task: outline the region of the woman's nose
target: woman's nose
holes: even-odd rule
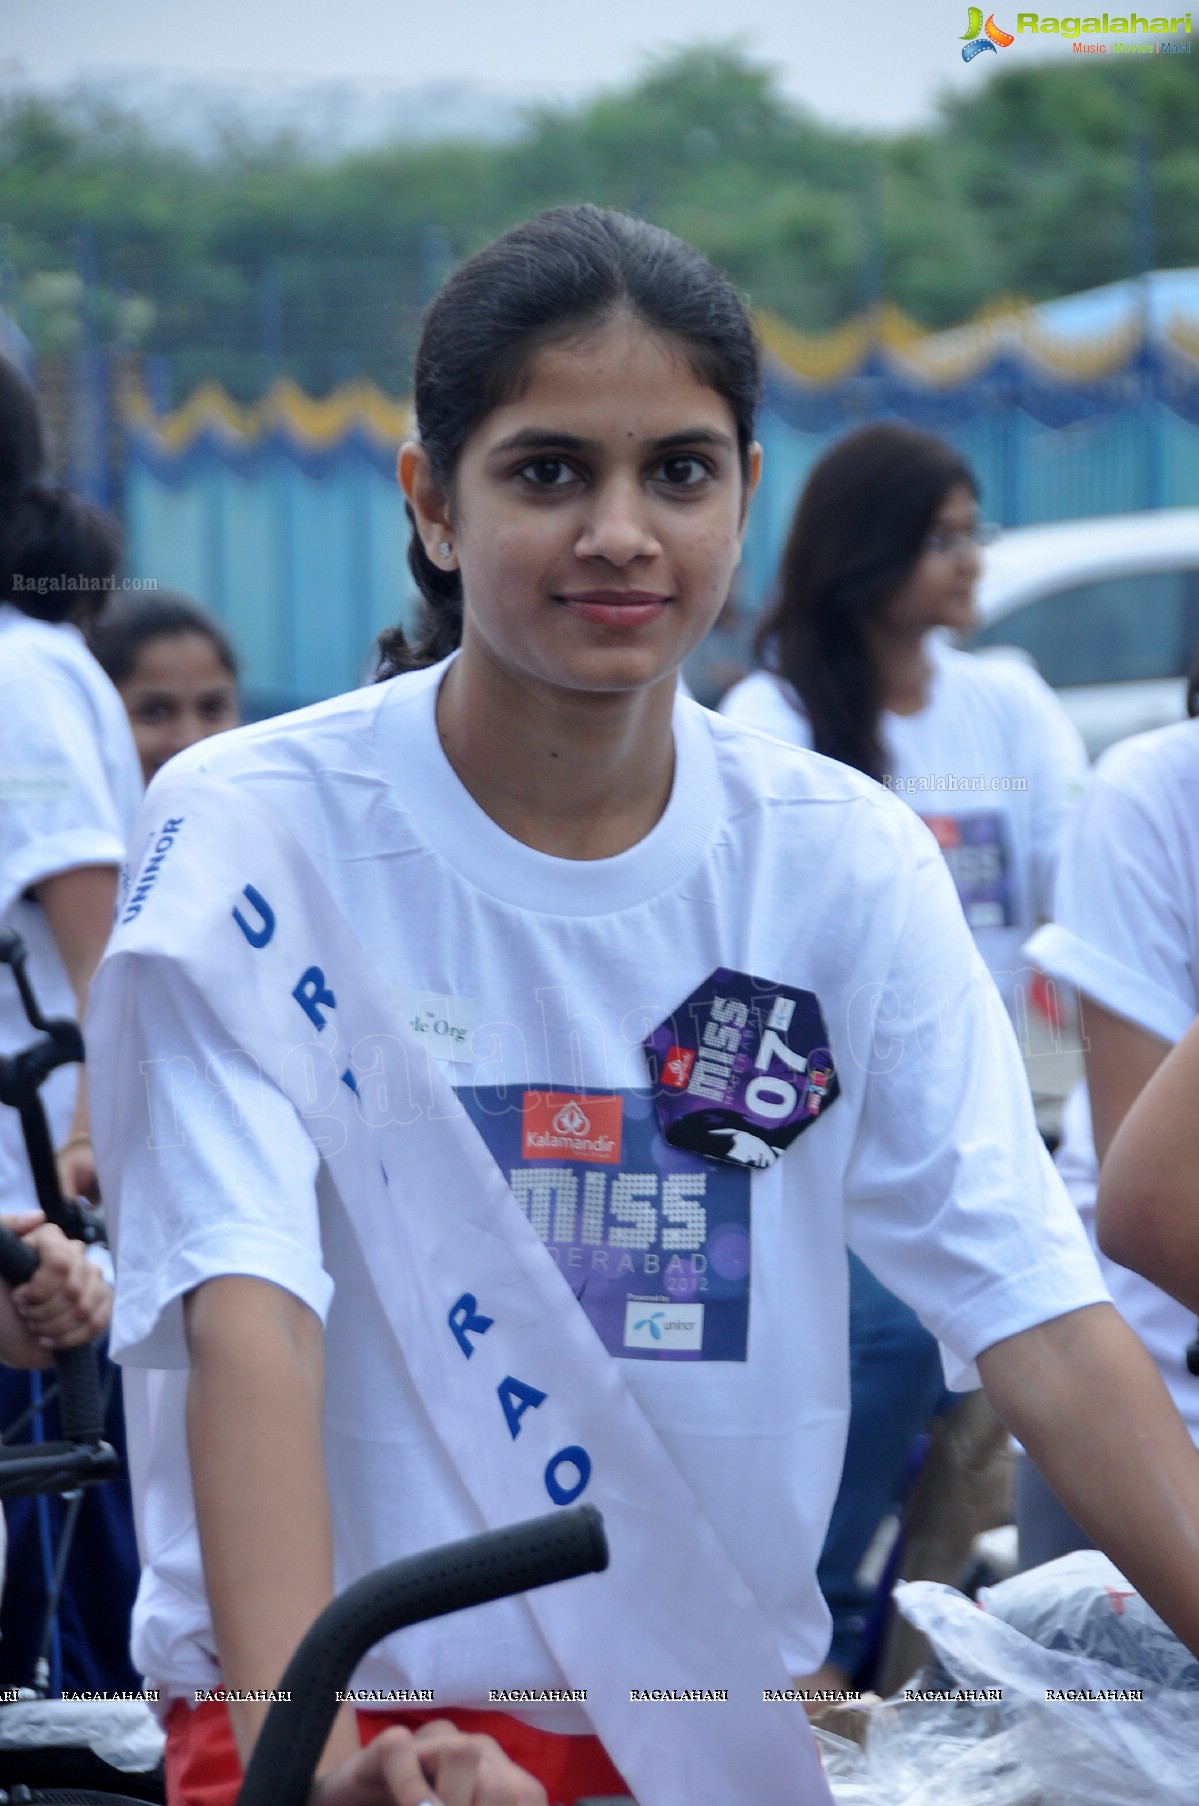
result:
[[[614,565],[622,566],[639,557],[652,556],[661,549],[652,523],[650,502],[639,483],[628,480],[613,480],[597,486],[591,493],[588,514],[576,541],[575,550],[579,557],[599,557]]]

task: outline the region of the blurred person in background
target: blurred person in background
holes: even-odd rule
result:
[[[815,465],[801,496],[783,558],[777,601],[758,630],[757,651],[766,666],[734,687],[719,706],[732,719],[852,765],[902,796],[930,826],[950,868],[967,921],[1010,1013],[1019,1021],[1024,1004],[1020,944],[1049,911],[1054,871],[1070,813],[1086,779],[1086,750],[1051,690],[1029,666],[1015,659],[982,659],[956,649],[947,636],[965,636],[975,624],[975,594],[987,530],[979,522],[977,479],[955,448],[915,428],[889,423],[862,427],[834,445]],[[876,1533],[902,1491],[914,1441],[933,1416],[955,1402],[945,1391],[937,1345],[913,1314],[851,1254],[852,1411],[843,1480],[818,1572],[835,1624],[828,1663],[812,1679],[815,1686],[846,1686],[862,1663],[875,1592],[874,1576],[861,1570]],[[1002,1461],[1003,1434],[981,1393],[968,1395],[940,1428],[959,1475],[942,1548],[925,1577],[955,1579],[973,1532],[1003,1520],[1002,1481],[989,1493],[976,1471]],[[979,1026],[966,1023],[960,1053],[967,1060]],[[979,1509],[966,1506],[967,1485],[978,1493]]]
[[[84,645],[78,625],[100,609],[111,591],[121,551],[119,531],[108,517],[43,479],[42,435],[35,396],[17,372],[0,361],[0,921],[20,934],[27,948],[29,975],[46,1016],[82,1016],[91,976],[111,929],[121,859],[142,789],[137,759],[121,700]],[[35,1245],[44,1265],[32,1281],[0,1300],[0,1359],[32,1367],[49,1364],[51,1349],[90,1340],[107,1326],[112,1300],[107,1280],[78,1243],[41,1221],[17,1112],[0,1106],[0,1214]],[[117,1688],[137,1685],[127,1657],[128,1616],[138,1573],[127,1484],[122,1480],[89,1491],[83,1504],[58,1620],[61,1632],[59,1684]],[[49,1580],[41,1559],[51,1518],[63,1515],[59,1500],[13,1500],[6,1508],[13,1548],[0,1647],[0,1681],[28,1683]],[[65,1194],[95,1196],[95,1177],[80,1068],[68,1066],[52,1074],[42,1091]],[[11,973],[0,969],[0,1052],[10,1054],[33,1040]],[[38,1397],[38,1377],[0,1370],[0,1424],[7,1424]],[[106,1432],[119,1448],[123,1441],[117,1392]]]
[[[230,640],[215,619],[187,596],[167,591],[116,597],[87,631],[88,646],[114,684],[126,708],[146,784],[169,758],[204,738],[241,724],[237,658]]]
[[[1096,1248],[1114,1303],[1150,1352],[1194,1441],[1199,1445],[1199,1378],[1189,1371],[1185,1354],[1195,1332],[1195,1316],[1182,1300],[1194,1292],[1194,1280],[1164,1261],[1152,1216],[1141,1211],[1171,1156],[1167,1147],[1151,1155],[1148,1139],[1164,1105],[1178,1096],[1178,1061],[1155,1094],[1156,1100],[1125,1139],[1122,1124],[1199,1012],[1199,738],[1197,665],[1188,684],[1191,719],[1115,743],[1099,759],[1062,856],[1051,924],[1036,933],[1027,951],[1060,985],[1079,991],[1086,1073],[1067,1101],[1057,1165]],[[1017,1505],[1022,1567],[1092,1544],[1029,1460],[1018,1466]],[[1125,1142],[1110,1178],[1107,1163],[1118,1139]],[[1146,1160],[1139,1177],[1132,1162],[1140,1150]]]

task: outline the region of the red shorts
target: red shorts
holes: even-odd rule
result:
[[[570,1806],[583,1796],[628,1794],[628,1789],[595,1736],[570,1736],[533,1729],[503,1713],[453,1709],[358,1713],[359,1733],[364,1744],[394,1724],[414,1728],[433,1719],[448,1719],[465,1732],[488,1734],[499,1743],[511,1760],[539,1779],[554,1806]],[[166,1768],[168,1806],[233,1806],[243,1777],[225,1704],[211,1701],[193,1707],[176,1700],[167,1719]]]

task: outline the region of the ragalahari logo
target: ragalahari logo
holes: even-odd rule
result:
[[[963,41],[962,58],[967,63],[984,51],[994,52],[999,48],[1008,48],[1014,43],[1014,36],[997,25],[993,14],[987,17],[984,25],[983,12],[980,6],[970,6],[968,10],[968,29],[962,36]]]

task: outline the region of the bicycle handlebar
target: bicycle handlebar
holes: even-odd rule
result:
[[[608,1554],[602,1519],[595,1507],[584,1506],[555,1512],[403,1559],[360,1579],[324,1609],[302,1641],[278,1685],[291,1699],[272,1703],[248,1766],[236,1806],[305,1806],[317,1766],[338,1709],[336,1693],[344,1690],[355,1667],[376,1641],[406,1627],[465,1608],[606,1568]]]
[[[39,1445],[35,1452],[22,1445],[10,1448],[0,1445],[0,1499],[45,1491],[59,1491],[107,1479],[118,1471],[118,1456],[103,1438],[104,1416],[94,1348],[87,1344],[55,1353],[55,1363],[60,1393],[59,1404],[64,1440]],[[37,1252],[7,1229],[0,1225],[0,1278],[15,1287],[30,1279],[39,1266]]]

